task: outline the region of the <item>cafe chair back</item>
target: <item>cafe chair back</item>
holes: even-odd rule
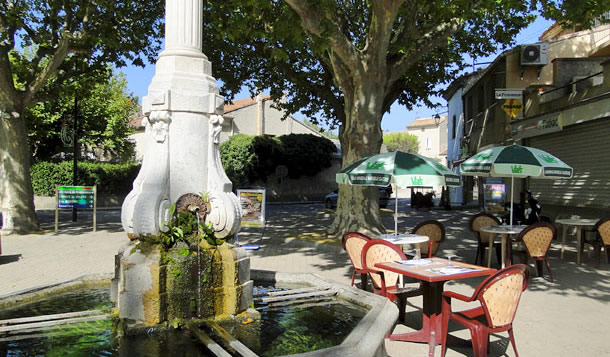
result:
[[[519,233],[516,239],[517,242],[522,242],[525,248],[525,254],[522,254],[522,263],[527,263],[528,257],[532,258],[536,263],[537,276],[543,276],[543,271],[542,263],[545,263],[550,276],[550,280],[553,281],[550,265],[547,256],[552,240],[555,239],[557,234],[556,229],[551,223],[539,222],[529,226]]]
[[[431,257],[435,256],[442,242],[445,241],[446,236],[445,233],[445,228],[442,223],[436,220],[428,220],[418,224],[411,233],[430,237],[427,243],[417,243],[416,247],[420,249],[422,257],[425,256]]]
[[[581,249],[584,249],[584,244],[589,244],[593,246],[595,250],[596,262],[596,266],[599,266],[600,262],[601,252],[601,248],[603,247],[607,256],[607,260],[610,264],[610,217],[606,217],[599,220],[596,224],[593,229],[595,235],[593,239],[587,239],[586,235],[583,230],[581,243],[582,245]]]
[[[442,313],[443,322],[442,337],[442,352],[441,356],[445,356],[449,321],[454,321],[468,328],[472,338],[472,343],[475,357],[486,357],[490,333],[508,332],[509,337],[516,356],[518,356],[512,325],[522,293],[527,288],[529,274],[527,266],[522,264],[516,264],[503,269],[484,280],[476,289],[470,297],[450,291],[443,292]],[[478,306],[472,309],[456,312],[452,311],[451,304],[452,298],[465,302],[479,302]]]
[[[416,296],[422,294],[421,286],[416,288],[410,287],[398,287],[399,275],[400,274],[374,267],[376,263],[380,263],[407,260],[407,258],[399,246],[384,240],[378,239],[372,239],[365,244],[362,254],[362,263],[363,269],[370,275],[374,293],[385,297],[397,303],[399,310],[399,321],[404,321],[406,302],[408,297]]]
[[[501,223],[497,217],[487,213],[479,213],[471,218],[469,222],[469,228],[474,234],[477,240],[477,249],[474,264],[484,265],[485,250],[489,245],[490,239],[494,240],[494,233],[480,232],[480,228],[489,226],[500,225]],[[494,242],[498,264],[501,264],[500,260],[501,258],[501,242]]]
[[[363,269],[362,262],[362,250],[364,246],[371,238],[361,233],[355,232],[349,232],[344,234],[342,241],[342,247],[347,253],[353,267],[351,284],[353,287],[356,273],[360,273],[361,283],[361,288],[366,291],[367,279],[367,272]]]

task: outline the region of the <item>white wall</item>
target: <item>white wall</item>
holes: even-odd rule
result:
[[[460,158],[461,152],[461,148],[460,146],[464,128],[463,121],[463,113],[462,88],[458,88],[448,102],[448,136],[447,159],[450,163]],[[450,202],[453,204],[459,204],[463,203],[463,190],[461,186],[459,187],[450,187]],[[454,115],[456,119],[455,134],[453,136],[453,119]],[[460,172],[459,167],[451,169],[459,174]]]
[[[227,113],[228,116],[232,117],[232,120],[226,120],[221,135],[221,141],[227,140],[230,136],[238,134],[255,135],[259,135],[264,134],[276,136],[291,134],[312,134],[317,136],[321,136],[321,134],[305,125],[305,124],[290,116],[283,120],[282,119],[284,112],[272,107],[272,102],[269,100],[263,100],[260,112],[258,103],[240,108]]]
[[[407,127],[407,133],[417,136],[419,144],[418,154],[432,158],[444,159],[438,154],[446,147],[446,142],[447,120],[444,116],[438,126],[434,124],[425,126]],[[443,130],[446,134],[440,134]]]

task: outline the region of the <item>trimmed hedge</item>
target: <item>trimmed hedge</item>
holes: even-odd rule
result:
[[[79,162],[77,175],[79,186],[98,186],[98,193],[105,194],[111,194],[126,195],[131,191],[133,183],[140,169],[140,164],[136,163],[116,164],[107,163]],[[52,162],[39,162],[32,165],[31,172],[34,195],[55,196],[56,185],[72,185],[73,164],[70,160],[56,163]]]
[[[324,169],[331,166],[332,154],[337,151],[336,146],[328,139],[310,134],[293,134],[276,137],[262,136],[249,136],[242,134],[232,136],[229,140],[222,143],[220,147],[222,164],[234,187],[240,187],[266,181],[268,176],[273,173],[278,165],[285,165],[288,169],[288,176],[294,179],[304,176],[314,176]]]
[[[292,134],[278,137],[262,136],[249,136],[242,134],[232,136],[228,141],[222,143],[220,147],[221,159],[226,172],[234,187],[239,187],[266,181],[269,175],[275,172],[277,165],[285,165],[288,169],[288,177],[293,178],[298,178],[302,176],[314,176],[324,169],[331,166],[332,155],[338,148],[328,139],[309,134]],[[79,162],[78,167],[78,185],[98,186],[98,193],[109,194],[126,195],[131,191],[133,183],[140,169],[140,163],[115,164],[90,162]],[[31,166],[32,185],[35,195],[54,196],[56,185],[71,185],[73,165],[71,161],[56,162],[38,162]]]
[[[290,134],[277,137],[281,144],[283,157],[282,162],[288,169],[288,178],[296,179],[302,176],[314,176],[324,169],[330,167],[332,162],[332,154],[338,150],[333,142],[326,138],[317,136],[310,134]]]

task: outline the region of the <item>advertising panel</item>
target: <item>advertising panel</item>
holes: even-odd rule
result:
[[[266,193],[266,189],[237,189],[237,195],[240,201],[241,227],[264,227],[265,223],[265,213]]]
[[[488,211],[505,211],[504,205],[506,201],[506,184],[484,184],[484,199],[485,209]]]

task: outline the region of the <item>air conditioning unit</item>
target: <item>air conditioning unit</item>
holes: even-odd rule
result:
[[[532,44],[527,44],[521,45],[521,65],[546,65],[548,62],[548,54],[547,56],[548,48],[548,44],[545,42],[538,43]]]

